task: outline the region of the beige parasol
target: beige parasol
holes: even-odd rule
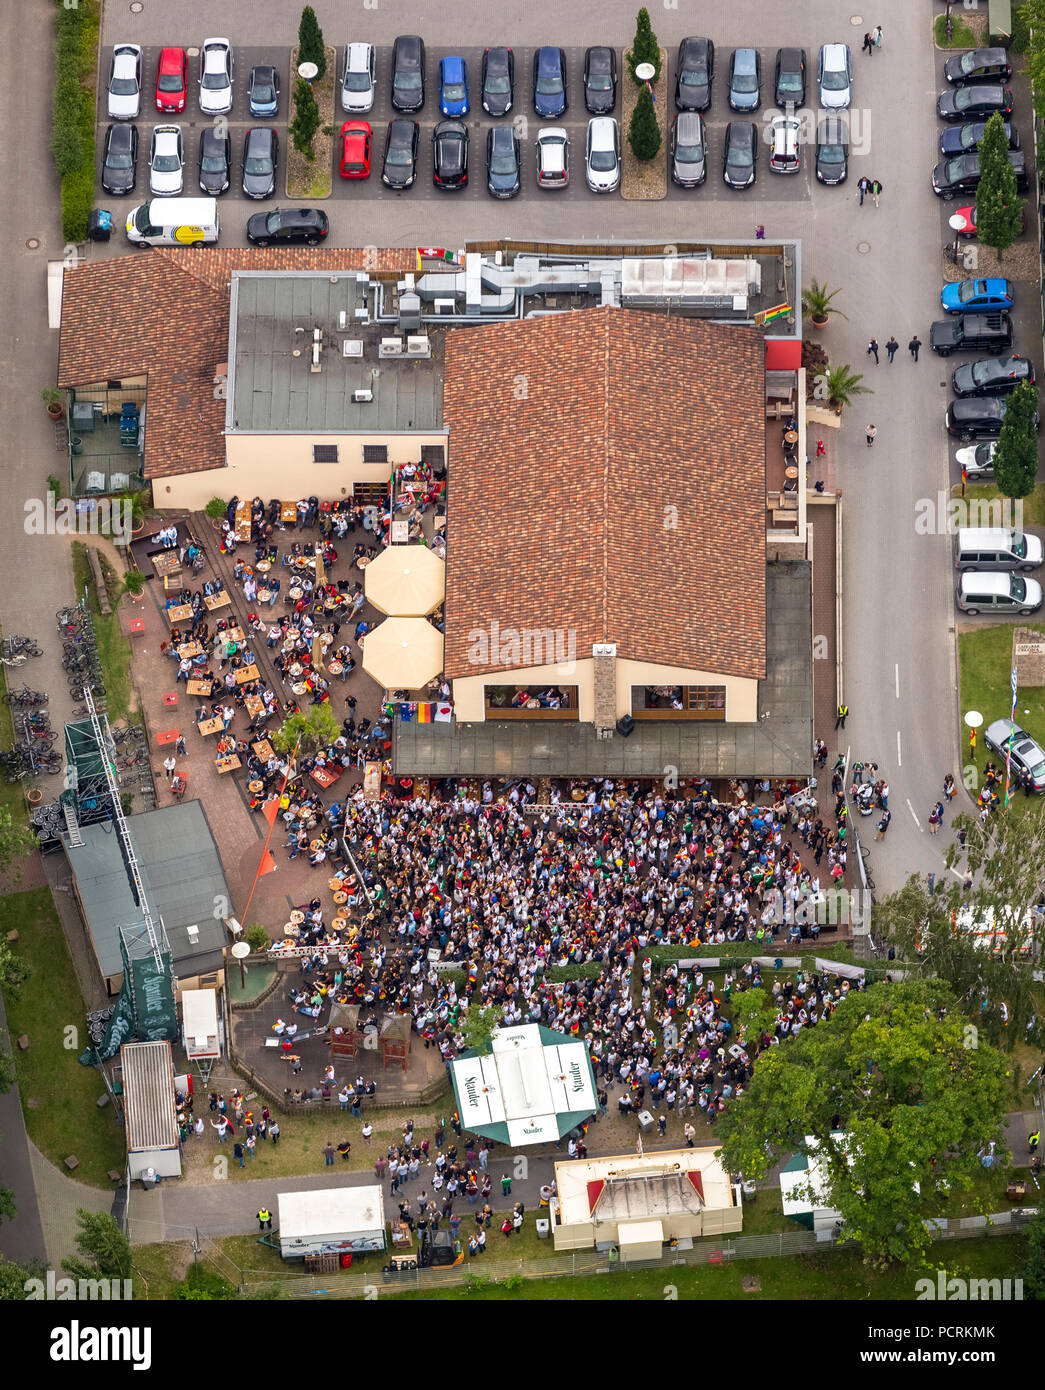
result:
[[[443,662],[443,635],[423,617],[395,617],[386,619],[365,636],[363,643],[363,669],[386,689],[418,690],[441,673]]]
[[[443,601],[445,594],[445,562],[426,547],[419,545],[393,545],[388,547],[369,564],[364,572],[365,598],[383,613],[393,616],[422,617],[432,613]]]

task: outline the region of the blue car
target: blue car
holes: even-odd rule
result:
[[[467,66],[463,58],[449,55],[441,60],[439,66],[439,98],[440,110],[445,117],[464,117],[470,110],[468,91]]]
[[[535,52],[533,62],[533,103],[537,115],[546,119],[554,119],[562,116],[568,108],[566,62],[564,50],[556,47],[541,47]]]
[[[1011,309],[1014,302],[1013,286],[1008,280],[999,278],[971,279],[946,284],[941,293],[941,301],[944,311],[951,314],[988,313]]]

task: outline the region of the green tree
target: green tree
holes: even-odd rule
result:
[[[1039,1204],[1033,1218],[1026,1228],[1027,1248],[1026,1259],[1022,1273],[1024,1288],[1024,1297],[1029,1300],[1040,1301],[1045,1300],[1045,1204]]]
[[[0,1255],[0,1301],[24,1301],[27,1296],[25,1285],[30,1278],[45,1278],[45,1271],[42,1266],[23,1266],[8,1260]]]
[[[656,70],[651,81],[655,84],[661,73],[661,58],[659,41],[652,30],[648,10],[644,7],[638,11],[635,35],[632,47],[624,56],[634,81],[638,84],[642,81],[635,76],[635,68],[643,63],[652,63]]]
[[[837,409],[843,408],[851,404],[854,396],[873,393],[871,389],[862,385],[863,376],[852,371],[850,366],[846,364],[829,368],[823,377],[829,405]]]
[[[995,483],[1002,495],[1013,498],[1024,498],[1034,491],[1038,463],[1038,451],[1036,418],[1038,403],[1037,387],[1024,380],[1006,398],[1005,412],[994,457]]]
[[[1023,201],[1019,198],[1015,171],[1010,160],[1004,121],[997,111],[987,121],[978,149],[981,171],[981,178],[976,191],[977,238],[981,244],[996,249],[1000,260],[1004,252],[1021,236],[1023,224]]]
[[[503,1007],[491,1005],[481,1009],[474,1001],[462,1020],[461,1031],[467,1049],[483,1054],[490,1052],[493,1034],[503,1021]]]
[[[0,806],[0,872],[6,871],[14,861],[24,858],[37,846],[36,838],[27,826],[16,820],[10,807]]]
[[[244,938],[251,948],[252,952],[259,953],[267,951],[271,946],[271,940],[264,926],[255,924],[247,929]]]
[[[931,1245],[924,1221],[938,1215],[946,1194],[970,1193],[981,1171],[978,1153],[992,1141],[1005,1152],[1001,1121],[1011,1091],[1004,1057],[988,1043],[967,1047],[961,1015],[948,988],[940,981],[904,981],[850,993],[830,1018],[784,1045],[770,1049],[757,1062],[749,1088],[721,1119],[722,1158],[727,1170],[754,1180],[765,1176],[770,1167],[798,1152],[810,1152],[805,1137],[813,1138],[824,1181],[826,1202],[842,1214],[842,1239],[859,1245],[867,1262],[917,1262]]]
[[[778,1010],[771,993],[763,988],[755,987],[732,997],[733,1017],[739,1027],[739,1039],[743,1043],[754,1048],[763,1034],[773,1035]]]
[[[1029,40],[1027,48],[1027,72],[1032,85],[1032,100],[1035,112],[1040,118],[1045,119],[1045,0],[1027,0],[1018,11]]]
[[[809,286],[802,290],[802,306],[814,323],[821,325],[826,322],[830,314],[834,313],[843,318],[848,318],[845,314],[833,306],[833,301],[840,289],[828,290],[826,283],[811,279]]]
[[[648,90],[643,88],[639,93],[629,126],[629,143],[633,154],[640,161],[651,161],[657,154],[661,146],[661,136],[654,109],[653,100]]]
[[[326,71],[326,54],[323,34],[312,6],[307,6],[303,9],[299,25],[298,46],[298,65],[307,62],[314,62],[318,69],[317,80],[322,79]]]
[[[128,1279],[131,1275],[130,1243],[112,1216],[106,1212],[93,1212],[78,1208],[77,1213],[78,1230],[74,1240],[80,1256],[62,1260],[62,1268],[75,1279]]]
[[[322,122],[316,97],[309,83],[299,78],[295,86],[294,99],[295,113],[290,126],[290,132],[295,149],[311,161],[315,159],[313,140]]]
[[[292,753],[297,744],[301,753],[310,754],[333,743],[341,735],[341,726],[328,704],[312,705],[308,710],[293,714],[286,719],[280,729],[273,734],[270,740],[277,751],[286,754]]]

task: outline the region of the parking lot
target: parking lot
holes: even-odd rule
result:
[[[366,117],[374,131],[372,170],[368,180],[342,180],[337,169],[338,141],[334,141],[331,196],[321,201],[332,220],[333,238],[337,242],[337,204],[385,199],[419,201],[434,199],[463,203],[493,202],[486,188],[485,163],[486,131],[495,121],[482,110],[480,98],[482,47],[426,47],[426,104],[417,117],[422,128],[416,180],[412,188],[399,192],[385,188],[380,180],[387,122],[397,115],[390,102],[391,45],[379,45],[375,104]],[[138,176],[134,193],[122,199],[99,191],[99,200],[118,211],[148,197],[148,159],[152,130],[156,124],[180,124],[184,138],[186,196],[198,194],[197,166],[201,131],[216,120],[227,121],[233,164],[230,189],[222,196],[224,224],[236,240],[239,216],[230,216],[228,205],[241,202],[244,221],[257,206],[243,194],[241,183],[244,133],[253,125],[273,124],[279,133],[280,146],[276,196],[267,203],[287,202],[285,172],[292,85],[289,50],[271,47],[237,47],[233,39],[235,66],[232,112],[220,119],[201,114],[198,99],[199,55],[188,48],[189,88],[186,109],[181,115],[161,117],[155,110],[154,89],[159,47],[144,47]],[[594,194],[584,179],[585,134],[589,115],[584,106],[583,85],[584,46],[566,47],[569,107],[563,119],[542,121],[533,112],[532,91],[533,46],[515,47],[515,90],[513,111],[502,120],[513,123],[521,139],[523,200],[534,196],[552,203],[603,202],[621,198],[621,194]],[[752,118],[730,112],[727,101],[729,47],[717,50],[712,106],[706,114],[708,175],[702,188],[682,189],[667,179],[668,201],[682,203],[717,201],[801,203],[810,199],[836,199],[846,191],[816,185],[813,146],[802,146],[800,171],[793,175],[776,175],[768,169],[768,146],[760,146],[758,183],[742,193],[727,188],[722,181],[722,157],[728,121],[752,119],[765,128],[773,113],[773,77],[776,48],[762,48],[762,107]],[[438,73],[440,59],[454,52],[467,62],[471,111],[465,120],[470,137],[468,186],[448,193],[433,186],[431,134],[438,119]],[[564,125],[571,140],[571,180],[566,190],[542,191],[536,185],[534,142],[540,126]],[[280,112],[275,122],[249,117],[247,91],[250,69],[257,64],[273,64],[281,73]],[[112,49],[102,53],[97,140],[99,175],[106,127],[105,85]],[[674,92],[678,44],[669,44],[666,84],[669,129],[675,113]],[[815,106],[817,42],[807,41],[807,106]],[[848,186],[852,186],[862,170],[855,139]],[[334,131],[348,118],[341,109],[339,83],[335,91]],[[620,75],[624,55],[618,50],[618,92],[614,115],[621,120]],[[668,161],[667,138],[658,160]],[[338,47],[338,80],[344,50]],[[593,31],[592,44],[604,37]]]

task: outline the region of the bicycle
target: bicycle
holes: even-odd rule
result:
[[[45,693],[33,691],[26,687],[20,692],[7,692],[4,697],[14,708],[38,708],[46,706],[48,702],[48,697]]]

